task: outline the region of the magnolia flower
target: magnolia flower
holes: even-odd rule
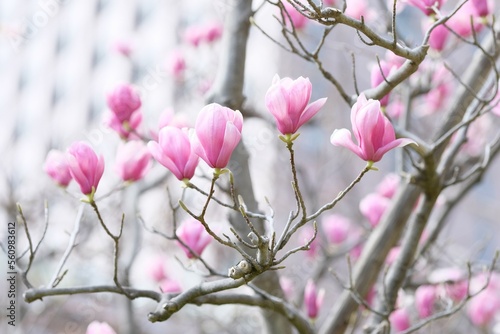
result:
[[[179,50],[174,50],[169,56],[167,60],[166,67],[168,71],[172,74],[175,79],[181,79],[186,69],[186,63],[184,54]]]
[[[104,322],[93,321],[93,322],[88,325],[87,329],[86,334],[116,334],[116,333],[108,323]]]
[[[193,151],[190,137],[187,129],[181,129],[171,126],[166,126],[160,130],[158,142],[154,141],[150,141],[148,144],[148,148],[153,158],[173,173],[177,179],[181,180],[190,179],[194,176],[195,170],[198,164],[199,157]]]
[[[115,170],[123,181],[136,181],[144,177],[150,166],[151,159],[151,155],[145,145],[142,141],[129,141],[118,146],[115,165]]]
[[[105,114],[104,119],[104,124],[115,131],[121,138],[126,140],[129,139],[138,139],[138,137],[135,133],[140,125],[142,121],[142,114],[140,110],[136,110],[138,111],[133,112],[128,121],[124,122],[120,121],[117,117],[115,113],[111,112]]]
[[[331,136],[331,143],[336,146],[343,146],[351,150],[362,159],[369,162],[375,162],[380,161],[385,153],[394,148],[405,146],[415,142],[407,138],[396,139],[393,126],[381,110],[379,101],[373,100],[367,100],[363,93],[361,94],[352,108],[351,113],[351,121],[354,135],[357,141],[356,145],[352,140],[350,131],[346,129],[336,129]]]
[[[432,31],[430,35],[428,43],[431,48],[437,51],[442,51],[444,48],[449,35],[450,35],[450,31],[449,30],[446,26],[442,24],[435,27]],[[430,25],[434,23],[433,21],[432,21],[427,24],[425,28],[427,29]]]
[[[188,246],[196,255],[200,256],[206,247],[212,240],[212,238],[205,229],[201,223],[194,219],[189,219],[181,224],[181,225],[177,230],[177,234],[178,238]],[[188,258],[193,258],[195,257],[190,250],[179,243],[179,245],[183,250]]]
[[[219,169],[226,167],[233,151],[236,147],[241,139],[241,134],[243,123],[243,118],[241,112],[233,110],[215,103],[204,106],[200,112],[196,121],[195,128],[196,135],[193,139],[194,152],[211,167]]]
[[[131,117],[133,113],[141,107],[141,101],[140,97],[131,85],[123,84],[116,87],[113,91],[108,94],[107,99],[107,103],[109,108],[115,115],[118,120],[122,123],[126,122],[130,122]]]
[[[445,0],[408,0],[408,3],[418,8],[423,11],[425,15],[429,16],[435,14],[434,7],[437,9],[440,9],[444,1]]]
[[[401,182],[401,177],[398,175],[394,173],[388,173],[377,186],[376,191],[377,189],[377,193],[387,198],[392,198],[396,192]]]
[[[426,318],[432,315],[434,307],[434,304],[437,298],[437,291],[436,286],[432,285],[422,285],[417,288],[415,292],[415,304],[419,317],[422,319]]]
[[[52,149],[47,155],[43,168],[46,173],[60,186],[65,187],[69,184],[72,178],[66,156],[62,151]]]
[[[390,314],[389,319],[391,326],[395,331],[396,333],[401,332],[409,328],[410,326],[410,317],[407,309],[405,308],[400,308],[395,310]]]
[[[303,245],[307,244],[315,235],[315,231],[313,227],[309,225],[305,225],[300,231],[299,234],[299,243]],[[310,258],[314,258],[316,255],[318,251],[319,247],[319,238],[315,238],[310,244],[308,249],[306,251],[306,255]]]
[[[294,6],[287,2],[283,2],[284,7],[285,11],[289,14],[284,13],[285,20],[288,21],[290,20],[293,25],[295,29],[303,29],[306,25],[308,21],[308,18],[303,15],[298,11],[296,10]]]
[[[373,227],[377,226],[381,218],[390,204],[391,200],[377,193],[371,193],[364,197],[360,202],[359,207],[361,212],[363,216],[367,218],[371,226]]]
[[[338,214],[330,214],[324,218],[322,223],[323,229],[329,242],[335,244],[339,244],[346,240],[351,229],[351,224],[348,218]]]
[[[102,155],[98,157],[92,148],[84,142],[74,142],[68,149],[68,154],[67,156],[69,168],[72,178],[78,183],[83,194],[88,195],[91,201],[104,171],[104,159]]]
[[[308,280],[305,288],[304,295],[304,304],[306,308],[307,314],[311,319],[315,319],[319,313],[319,311],[323,303],[325,291],[326,290],[322,289],[318,292],[316,286],[312,280]]]
[[[459,35],[463,37],[468,37],[472,35],[473,31],[477,33],[481,31],[484,27],[481,21],[476,14],[476,9],[471,1],[468,1],[458,10],[456,14],[451,17],[447,22],[448,27],[452,30]],[[471,15],[473,18],[473,24],[471,27]]]
[[[382,60],[380,64],[376,64],[372,67],[371,76],[371,86],[372,88],[376,87],[386,80],[393,71],[397,69],[396,65],[390,63],[386,61]],[[381,106],[387,106],[389,101],[389,97],[390,93],[387,93],[384,97],[380,99]]]
[[[280,79],[278,75],[274,75],[272,86],[268,90],[265,97],[265,103],[267,108],[275,118],[278,129],[283,135],[288,135],[296,133],[301,126],[312,118],[326,102],[326,98],[322,98],[308,104],[311,96],[312,85],[308,78],[299,77],[296,81],[287,77]]]
[[[474,13],[475,12],[477,16],[484,17],[490,14],[490,10],[488,0],[470,0],[474,9]]]

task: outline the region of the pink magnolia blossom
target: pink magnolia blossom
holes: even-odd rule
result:
[[[116,334],[116,333],[108,323],[104,322],[92,321],[88,326],[86,332],[86,334]]]
[[[147,266],[147,272],[149,276],[150,277],[156,282],[160,282],[165,279],[167,278],[166,270],[165,265],[165,260],[162,256],[158,256],[151,259]]]
[[[393,197],[397,190],[401,182],[401,178],[398,174],[392,173],[388,173],[377,186],[376,191],[377,189],[377,193],[389,199]]]
[[[295,291],[296,291],[294,282],[291,278],[284,276],[280,276],[279,279],[280,286],[286,298],[289,300],[294,297],[293,296]]]
[[[490,14],[490,10],[488,0],[470,0],[474,9],[475,14],[480,17],[484,17]]]
[[[330,7],[335,6],[336,0],[324,0],[323,2],[325,6],[329,6]]]
[[[345,13],[346,15],[350,16],[355,19],[360,20],[362,16],[365,21],[369,21],[375,16],[375,12],[372,7],[367,0],[347,0],[347,7]]]
[[[429,16],[434,14],[435,12],[433,8],[434,6],[438,9],[440,9],[444,2],[444,0],[408,0],[408,3],[418,8],[423,11],[425,15]]]
[[[391,248],[386,258],[385,262],[387,265],[391,265],[394,263],[401,252],[401,248],[400,246],[396,246],[396,247]]]
[[[60,186],[65,187],[69,184],[72,178],[67,160],[66,154],[58,150],[52,149],[47,155],[43,168],[46,173]]]
[[[377,226],[382,216],[391,203],[391,200],[377,193],[371,193],[364,197],[360,202],[359,206],[360,210],[364,217],[366,217],[370,223],[372,227]]]
[[[437,297],[437,290],[436,286],[432,285],[422,285],[417,288],[415,292],[415,304],[419,317],[422,319],[426,318],[432,315]]]
[[[188,246],[196,255],[200,256],[204,250],[212,240],[212,238],[205,229],[201,223],[194,219],[185,220],[177,230],[177,234],[178,238]],[[187,257],[191,259],[195,257],[188,248],[179,243],[179,245],[183,250]]]
[[[115,115],[118,120],[122,123],[126,122],[130,122],[131,117],[134,112],[138,110],[141,106],[141,100],[139,95],[131,85],[127,84],[121,84],[108,94],[107,99],[107,103],[109,108]]]
[[[121,144],[118,148],[115,165],[115,168],[118,174],[123,181],[137,181],[143,178],[151,164],[151,155],[145,145],[142,141],[130,141]]]
[[[334,244],[339,244],[347,239],[348,235],[352,228],[349,219],[341,215],[337,214],[330,214],[323,219],[322,226],[328,240],[330,242]]]
[[[474,297],[469,301],[467,309],[467,313],[472,323],[477,326],[485,326],[489,324],[500,310],[500,297],[497,291],[493,291],[488,288]]]
[[[265,103],[267,108],[275,118],[278,129],[283,135],[288,135],[296,133],[300,127],[314,116],[326,102],[327,98],[322,98],[308,104],[311,96],[312,85],[308,78],[299,77],[296,81],[287,77],[280,79],[278,75],[275,75],[271,86],[268,90],[265,97]]]
[[[372,88],[376,87],[386,80],[391,73],[398,68],[396,66],[383,60],[382,60],[379,67],[378,63],[372,67],[371,76],[371,86]],[[384,107],[388,105],[390,92],[384,96],[384,97],[380,99],[380,105]]]
[[[396,333],[401,332],[409,328],[410,326],[410,317],[407,309],[405,308],[400,308],[395,310],[390,314],[389,319],[391,326],[394,330]]]
[[[458,10],[456,14],[451,17],[448,21],[447,24],[454,32],[463,37],[468,37],[472,35],[473,30],[477,33],[481,31],[484,27],[481,21],[476,14],[476,10],[473,5],[471,1],[468,1]],[[471,27],[471,16],[473,20],[473,24]]]
[[[442,268],[434,270],[430,275],[428,279],[430,283],[438,285],[441,289],[443,295],[448,297],[452,300],[457,302],[462,300],[467,294],[468,286],[465,273],[461,270],[457,268]]]
[[[68,153],[67,158],[71,176],[78,183],[83,194],[88,195],[92,201],[92,199],[104,171],[104,159],[102,155],[98,157],[92,148],[84,142],[74,142],[68,149]]]
[[[299,30],[303,29],[309,21],[308,18],[303,15],[298,11],[296,10],[294,6],[289,3],[285,1],[284,3],[283,1],[284,8],[287,13],[283,13],[285,20],[287,23],[290,19],[294,27]]]
[[[108,112],[110,113],[105,114],[103,123],[116,132],[121,138],[126,140],[129,139],[137,139],[139,138],[136,133],[138,128],[142,121],[142,114],[140,110],[138,110],[132,114],[130,118],[127,122],[121,122],[113,112]]]
[[[387,115],[393,119],[398,119],[405,111],[405,105],[401,100],[397,99],[389,102],[389,103],[386,107],[386,111]]]
[[[205,24],[204,25],[204,29],[203,40],[207,42],[207,43],[211,43],[216,41],[221,38],[223,31],[223,26],[221,22],[217,21],[212,21]]]
[[[186,116],[187,115],[177,113],[176,114],[172,108],[166,108],[161,114],[158,123],[158,128],[160,129],[167,126],[171,126],[176,127],[181,129],[186,127],[190,127],[190,125],[189,121]]]
[[[308,280],[305,288],[304,295],[304,304],[306,308],[307,314],[311,319],[315,319],[318,315],[321,307],[323,303],[325,291],[326,290],[322,289],[318,292],[316,286],[312,280]]]
[[[300,231],[299,234],[299,244],[304,245],[310,241],[314,235],[315,232],[313,227],[309,225],[305,225]],[[317,255],[319,248],[319,239],[315,238],[311,243],[308,250],[307,249],[306,254],[309,258],[313,258]]]
[[[223,31],[223,27],[221,23],[217,21],[213,21],[194,25],[187,27],[184,33],[184,42],[193,46],[197,47],[203,42],[210,43],[214,42],[219,39],[222,35]]]
[[[178,281],[171,279],[167,278],[160,281],[160,288],[163,293],[179,293],[183,290],[182,289],[180,285]]]
[[[194,176],[195,170],[198,164],[198,156],[194,153],[189,133],[187,129],[181,129],[171,126],[166,126],[160,130],[158,142],[154,141],[149,141],[148,146],[149,150],[154,159],[172,172],[178,180],[190,179]]]
[[[428,42],[430,47],[435,50],[438,51],[442,51],[444,48],[450,34],[450,31],[443,25],[439,25],[433,29],[430,35],[429,41]],[[427,29],[433,22],[429,22],[426,26],[425,28]]]
[[[336,146],[344,146],[352,151],[365,161],[374,162],[380,161],[385,153],[394,148],[405,146],[414,142],[407,138],[396,139],[394,129],[392,125],[382,112],[380,106],[380,102],[372,99],[367,100],[363,93],[361,94],[352,108],[351,113],[351,121],[354,134],[358,144],[355,144],[352,140],[350,131],[346,129],[338,129],[334,131],[331,137],[331,143]]]
[[[233,110],[215,103],[203,107],[197,118],[195,126],[196,136],[193,141],[194,148],[194,152],[211,167],[219,169],[226,167],[233,151],[241,140],[241,134],[243,123],[243,118],[241,112]]]
[[[117,40],[113,45],[113,50],[118,53],[126,57],[130,57],[131,54],[133,50],[132,44],[128,41],[124,40]]]
[[[184,54],[179,50],[174,50],[169,56],[167,60],[166,66],[167,70],[171,73],[174,78],[178,80],[182,78],[186,69],[186,63]]]

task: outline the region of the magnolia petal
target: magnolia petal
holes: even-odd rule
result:
[[[223,144],[221,148],[215,164],[214,163],[215,168],[222,168],[226,167],[229,162],[232,153],[238,144],[241,138],[241,134],[234,124],[228,122],[226,126]]]
[[[300,117],[299,121],[297,125],[297,129],[294,130],[297,131],[299,127],[300,127],[311,119],[323,106],[326,102],[328,98],[321,98],[309,104],[304,111]]]
[[[336,129],[332,134],[330,140],[331,144],[335,146],[343,146],[347,148],[356,154],[361,158],[365,160],[365,158],[363,155],[362,151],[360,149],[352,140],[350,131],[346,129]]]
[[[372,161],[375,162],[380,161],[385,153],[386,153],[392,149],[398,147],[403,147],[410,144],[416,144],[413,140],[406,138],[401,138],[393,141],[378,149],[374,154]]]
[[[177,166],[163,151],[161,147],[157,142],[151,141],[150,141],[147,146],[151,154],[155,160],[165,167],[176,176],[177,179],[182,180],[183,178],[182,172],[181,172]]]

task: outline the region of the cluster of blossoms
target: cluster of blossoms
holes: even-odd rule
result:
[[[459,303],[469,296],[474,296],[471,301],[467,304],[466,312],[471,322],[476,326],[484,328],[492,323],[500,312],[500,276],[496,273],[480,274],[472,277],[468,283],[467,274],[456,268],[443,268],[432,272],[429,276],[429,284],[419,286],[415,291],[413,298],[406,299],[411,302],[404,302],[403,298],[399,298],[398,308],[391,313],[390,317],[391,325],[396,332],[402,332],[410,327],[411,323],[428,318],[449,307],[450,303],[455,304]]]
[[[232,153],[240,141],[242,135],[243,115],[238,111],[213,103],[202,108],[193,128],[173,126],[170,122],[165,122],[157,134],[153,133],[155,140],[149,140],[146,146],[142,135],[138,133],[138,126],[142,119],[140,98],[130,85],[121,85],[108,96],[109,120],[108,125],[116,131],[125,142],[120,145],[117,151],[115,170],[118,176],[125,182],[134,182],[144,177],[151,165],[151,157],[166,168],[179,180],[187,182],[194,177],[200,159],[214,170],[214,177],[218,177],[228,165]],[[346,129],[335,130],[331,137],[331,144],[339,146],[345,146],[371,165],[382,159],[383,155],[393,148],[407,145],[414,142],[408,139],[396,139],[394,130],[388,118],[383,114],[379,101],[371,100],[360,94],[351,111],[352,129],[356,142],[352,140],[350,131]],[[301,77],[295,80],[288,78],[280,78],[276,75],[265,96],[265,105],[274,118],[281,138],[288,146],[298,137],[300,127],[316,115],[326,102],[326,97],[311,102],[312,85],[309,79]],[[72,179],[79,185],[82,193],[88,196],[88,201],[93,201],[95,193],[104,170],[104,159],[87,144],[83,142],[75,142],[65,153],[55,150],[50,152],[45,163],[45,169],[49,176],[61,186],[66,187]],[[212,238],[198,221],[191,219],[182,223],[176,232],[179,247],[183,250],[188,258],[198,258],[210,242]],[[348,219],[338,215],[331,215],[323,224],[328,240],[333,244],[340,244],[346,240],[352,228]],[[318,291],[314,283],[309,281],[305,291],[305,304],[310,318],[316,318],[323,301],[324,291]],[[154,267],[151,276],[164,292],[180,292],[180,286],[166,275],[163,263],[157,263]],[[93,324],[90,328],[106,326],[106,324]]]

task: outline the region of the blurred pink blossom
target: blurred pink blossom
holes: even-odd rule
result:
[[[139,95],[131,85],[126,84],[119,85],[112,91],[107,95],[107,104],[109,108],[114,114],[118,120],[122,123],[126,122],[130,122],[131,117],[134,112],[138,110],[141,106],[141,100]]]
[[[161,114],[158,123],[158,128],[160,129],[166,126],[171,126],[179,128],[190,127],[189,121],[187,117],[183,114],[175,113],[173,109],[171,108],[166,108]]]
[[[279,279],[280,285],[283,292],[288,300],[291,300],[295,291],[295,286],[293,280],[288,277],[284,276],[280,276]]]
[[[241,140],[241,134],[243,123],[243,118],[241,112],[233,110],[215,103],[203,107],[197,118],[195,126],[196,135],[193,139],[193,144],[194,152],[211,167],[219,169],[226,167],[233,151]]]
[[[437,285],[441,288],[445,296],[456,302],[460,301],[466,296],[468,287],[468,283],[465,279],[465,275],[463,271],[457,268],[441,268],[435,270],[430,274],[428,279],[430,283]]]
[[[391,73],[397,69],[396,66],[384,60],[380,60],[380,65],[378,63],[373,66],[371,72],[371,87],[374,88],[376,87],[386,80]],[[380,99],[380,105],[383,107],[387,106],[389,101],[389,97],[390,93],[387,93],[384,97]]]
[[[177,230],[177,234],[178,238],[184,242],[196,255],[201,256],[204,250],[212,240],[212,237],[208,233],[200,222],[194,219],[190,218],[182,223],[181,225]],[[188,248],[184,247],[181,243],[178,243],[185,253],[187,257],[191,259],[195,257]]]
[[[149,262],[148,260],[147,268],[147,272],[149,276],[150,277],[156,282],[160,282],[163,280],[167,278],[166,270],[165,265],[165,260],[164,258],[160,256],[155,256],[157,257],[153,257]]]
[[[331,143],[336,146],[344,146],[352,151],[365,161],[374,162],[380,161],[385,153],[396,147],[401,147],[415,142],[407,138],[396,139],[394,129],[392,125],[382,112],[380,106],[380,102],[372,99],[367,100],[363,93],[361,94],[351,109],[351,120],[353,132],[358,144],[355,144],[352,140],[350,131],[346,129],[335,130],[331,136]]]
[[[382,216],[391,203],[391,200],[377,193],[370,193],[361,200],[359,206],[361,212],[363,216],[367,218],[371,225],[373,227],[377,226]]]
[[[410,326],[410,317],[407,309],[405,308],[400,308],[395,310],[390,314],[389,319],[391,326],[394,330],[396,333],[401,332],[409,328]]]
[[[377,193],[389,199],[393,197],[397,190],[401,182],[401,178],[398,174],[392,173],[388,173],[377,186],[376,191],[377,189]]]
[[[346,240],[351,229],[351,223],[348,218],[338,214],[331,214],[324,217],[322,223],[323,230],[329,242],[333,244],[339,244]]]
[[[280,79],[277,73],[273,79],[272,85],[267,92],[265,98],[266,107],[274,117],[279,131],[284,135],[288,135],[296,133],[300,127],[314,116],[326,102],[326,98],[319,99],[309,104],[312,89],[312,85],[308,78],[300,77],[294,80],[287,77]]]
[[[189,44],[197,48],[202,42],[212,43],[218,40],[222,35],[223,31],[223,27],[221,22],[215,21],[212,21],[203,23],[189,26],[185,29],[183,38],[185,43]]]
[[[451,17],[448,21],[447,24],[454,32],[463,37],[468,37],[472,35],[473,29],[477,33],[481,31],[484,27],[480,19],[476,15],[476,11],[471,1],[468,1],[458,10],[456,14]],[[473,20],[473,24],[471,27],[471,16]]]
[[[313,227],[309,225],[305,225],[307,226],[302,227],[299,233],[298,243],[301,245],[304,245],[311,240],[311,239],[314,235],[315,232]],[[309,248],[306,252],[307,257],[312,258],[316,256],[319,249],[319,238],[316,237],[311,243],[309,246]]]
[[[103,123],[113,130],[123,139],[139,139],[136,133],[138,128],[142,121],[142,111],[138,110],[132,114],[129,120],[125,122],[120,121],[117,117],[113,112],[106,113],[104,117]]]
[[[450,31],[443,25],[439,25],[433,29],[430,35],[429,42],[428,42],[431,48],[437,51],[442,51],[444,48],[448,39],[449,34],[450,36]],[[430,25],[434,23],[433,21],[429,21],[428,23],[424,25],[424,30],[427,30],[430,26]]]
[[[166,66],[167,70],[171,73],[174,78],[178,80],[182,79],[183,76],[186,69],[186,63],[184,54],[179,50],[173,50],[167,59]]]
[[[400,246],[396,246],[396,247],[391,248],[386,258],[385,263],[388,265],[392,265],[395,261],[399,255],[401,251],[401,247]]]
[[[89,200],[93,200],[93,196],[97,188],[104,171],[104,159],[102,155],[98,156],[94,151],[87,143],[79,141],[80,142],[74,142],[68,149],[67,159],[71,176],[79,185],[82,193],[89,196]]]
[[[304,28],[308,22],[308,18],[303,15],[298,11],[289,3],[285,1],[283,3],[285,9],[288,14],[284,13],[285,21],[291,20],[292,23],[295,28],[299,30]]]
[[[190,179],[194,176],[195,170],[198,164],[198,157],[195,153],[192,146],[192,134],[191,137],[187,129],[181,129],[171,126],[166,126],[160,130],[158,142],[154,141],[150,141],[148,144],[148,148],[154,159],[172,172],[177,179],[181,180]]]
[[[316,286],[312,280],[308,280],[305,288],[304,295],[304,304],[306,308],[307,314],[311,319],[315,319],[318,315],[321,307],[323,303],[325,291],[326,290],[322,289],[318,292]]]
[[[142,141],[129,141],[125,143],[121,143],[117,150],[115,168],[118,174],[123,181],[137,181],[143,178],[147,171],[148,171],[151,164],[151,155],[146,146]]]
[[[435,12],[433,8],[434,6],[438,9],[440,9],[444,2],[444,0],[407,0],[408,3],[418,8],[423,11],[425,15],[429,16],[434,14]]]
[[[108,323],[104,322],[92,321],[88,326],[86,332],[86,334],[116,334],[116,333]]]
[[[405,105],[401,100],[397,99],[392,99],[386,107],[386,111],[387,115],[393,119],[398,119],[405,111]]]
[[[117,40],[113,45],[113,50],[118,53],[126,57],[130,57],[131,54],[133,50],[132,44],[128,41],[124,40]]]
[[[367,0],[348,0],[346,9],[345,14],[357,20],[360,20],[362,16],[366,22],[374,18],[376,14],[371,6]]]
[[[481,292],[470,300],[467,307],[467,313],[472,323],[477,326],[485,326],[489,324],[500,310],[500,297],[498,291],[490,290],[488,286],[488,288]]]
[[[422,319],[426,318],[432,315],[434,310],[434,305],[436,301],[437,297],[437,290],[436,286],[432,285],[421,285],[416,289],[415,294],[415,304],[419,317]]]
[[[72,178],[67,160],[66,154],[58,150],[53,149],[48,152],[43,168],[46,173],[60,186],[65,187],[69,184]]]
[[[470,0],[473,8],[476,15],[480,17],[484,17],[490,14],[490,7],[492,7],[492,4],[490,5],[488,0]]]
[[[167,278],[166,278],[160,281],[160,288],[163,293],[179,293],[183,290],[182,289],[179,283],[175,280]]]

